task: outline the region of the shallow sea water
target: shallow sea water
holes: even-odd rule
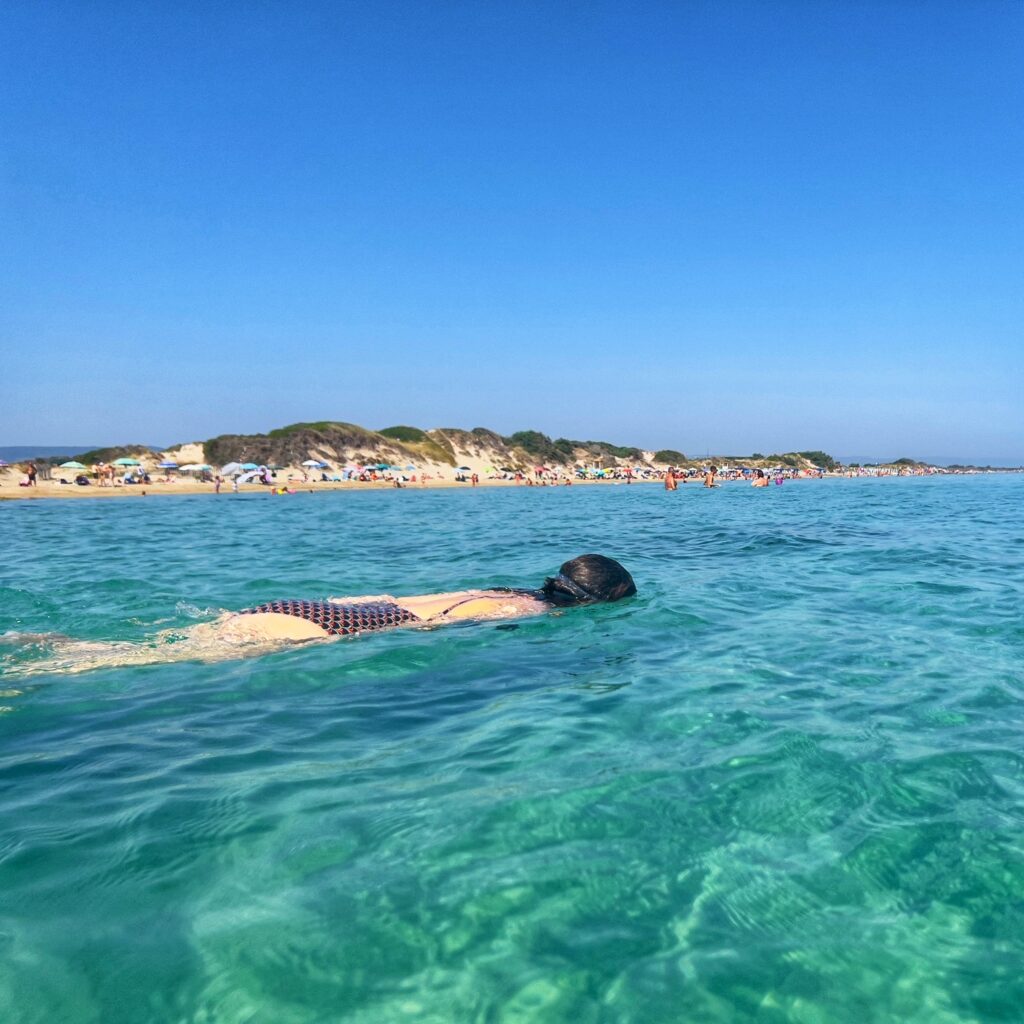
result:
[[[108,669],[77,676],[20,676],[34,650],[0,643],[0,1019],[8,1024],[501,1022],[760,1022],[1019,1022],[1024,997],[1024,476],[970,478],[810,481],[766,489],[619,487],[238,496],[0,503],[0,631],[54,631],[78,637],[132,639],[266,599],[534,584],[566,558],[591,550],[615,555],[635,574],[641,594],[631,602],[521,621],[514,630],[486,623],[379,635],[297,648],[247,661]]]

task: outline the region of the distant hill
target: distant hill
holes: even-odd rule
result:
[[[133,455],[139,453],[154,453],[162,450],[160,446],[146,445],[132,445],[108,447],[102,447],[83,445],[64,446],[54,445],[25,445],[23,446],[0,446],[0,459],[12,463],[23,462],[29,460],[52,460],[56,458],[70,458],[78,456],[86,456],[78,460],[85,462],[110,461],[123,455]]]
[[[74,446],[13,446],[0,449],[0,457],[11,463],[33,458],[53,461],[74,458],[88,465],[127,457],[144,458],[160,453],[164,458],[181,463],[205,461],[216,468],[231,462],[294,468],[311,459],[322,460],[332,466],[382,464],[439,469],[469,467],[475,471],[510,470],[530,471],[539,466],[562,467],[581,465],[607,469],[643,466],[693,466],[708,462],[755,466],[834,467],[834,460],[824,451],[806,451],[767,455],[731,456],[719,455],[697,460],[688,459],[682,451],[667,448],[655,452],[607,441],[553,438],[537,430],[522,430],[506,436],[484,427],[469,429],[450,427],[426,429],[403,424],[374,430],[343,421],[315,421],[290,424],[261,434],[225,434],[202,441],[186,442],[163,449],[148,445],[132,444],[104,447]]]
[[[259,465],[296,467],[308,459],[323,460],[331,465],[384,463],[390,465],[445,468],[463,466],[528,471],[538,466],[563,467],[578,465],[604,467],[694,465],[708,460],[688,460],[683,452],[668,448],[656,452],[606,441],[553,438],[537,430],[523,430],[506,436],[484,427],[469,429],[450,427],[424,429],[407,424],[373,430],[345,421],[298,422],[260,434],[226,434],[203,441],[190,442],[165,450],[165,456],[176,461],[204,461],[216,467],[231,462],[251,462]],[[784,465],[800,468],[819,466],[832,469],[835,460],[822,451],[803,451],[770,456],[715,457],[720,464],[740,462],[747,465]]]
[[[72,446],[44,445],[24,445],[22,446],[0,446],[0,458],[11,463],[51,456],[71,456],[93,446],[77,445]]]
[[[1024,465],[1024,456],[1016,459],[986,457],[982,456],[969,458],[963,456],[940,455],[936,456],[923,456],[915,458],[911,461],[921,464],[940,467],[961,466],[1005,468],[1016,468]],[[877,455],[845,455],[838,458],[845,465],[891,465],[902,459],[902,453],[895,456],[891,455],[881,456]]]

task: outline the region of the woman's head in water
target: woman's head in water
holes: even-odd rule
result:
[[[547,600],[560,605],[615,601],[636,594],[636,586],[629,572],[616,560],[597,554],[586,554],[568,561],[561,566],[557,576],[546,579],[541,591]]]

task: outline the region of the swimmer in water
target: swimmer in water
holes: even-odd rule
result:
[[[321,600],[275,600],[236,612],[228,612],[211,622],[180,630],[167,630],[146,641],[91,642],[43,635],[23,636],[25,642],[39,642],[52,649],[53,657],[27,663],[21,672],[81,672],[96,668],[190,660],[219,661],[267,653],[295,643],[324,640],[399,627],[434,626],[463,621],[503,620],[537,615],[565,607],[616,601],[636,594],[636,586],[629,572],[616,560],[597,554],[585,554],[565,563],[536,590],[504,587],[405,597],[375,596]]]
[[[762,487],[767,487],[769,483],[768,479],[762,469],[757,469],[755,473],[755,477],[750,486],[759,488]]]

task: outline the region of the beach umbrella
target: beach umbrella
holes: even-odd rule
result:
[[[137,466],[141,465],[140,461],[136,459],[127,457],[123,457],[113,461],[113,465],[124,466]]]
[[[247,471],[256,470],[260,468],[256,463],[247,463],[241,464],[241,469]]]
[[[405,467],[406,472],[407,471],[412,471],[416,470],[416,466],[410,464]]]
[[[309,459],[301,463],[302,466],[319,468],[325,464],[313,459]]]
[[[178,468],[178,463],[171,461],[163,461],[158,464],[158,468],[170,469],[174,469]]]
[[[6,460],[0,459],[0,468],[1,468],[9,466],[9,464]]]
[[[241,471],[241,465],[236,462],[230,462],[221,468],[220,473],[225,476],[231,476]]]
[[[58,466],[62,469],[68,469],[83,470],[87,468],[81,463],[77,461],[70,461]]]
[[[457,469],[458,472],[472,472],[472,467],[465,466],[459,467]]]

